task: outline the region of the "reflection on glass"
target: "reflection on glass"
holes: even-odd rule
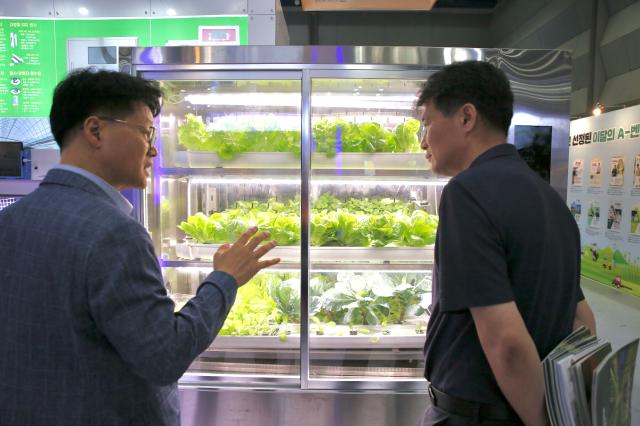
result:
[[[150,207],[149,228],[160,257],[167,286],[178,310],[196,294],[198,286],[211,271],[213,254],[221,244],[234,241],[252,225],[269,232],[286,251],[283,266],[259,274],[239,289],[236,300],[217,338],[191,365],[189,372],[208,375],[244,375],[286,378],[299,381],[300,361],[300,218],[301,84],[299,80],[164,80],[162,84],[165,95],[165,105],[159,120],[159,154],[147,202]],[[183,380],[190,381],[189,374]]]
[[[384,169],[425,170],[427,166],[424,157],[420,152],[418,133],[420,126],[415,107],[416,95],[420,87],[420,81],[365,79],[314,79],[312,83],[312,103],[313,169],[353,169],[380,170]],[[362,154],[376,154],[373,158]]]
[[[316,378],[360,377],[367,379],[378,377],[403,379],[421,377],[423,367],[421,351],[426,329],[425,311],[431,302],[431,277],[429,271],[419,272],[330,272],[313,274],[310,284],[310,307],[312,350],[311,355],[313,360],[310,376]]]
[[[437,223],[437,206],[444,181],[432,176],[419,145],[418,134],[420,127],[414,103],[422,81],[383,79],[313,79],[311,96],[313,140],[311,166],[310,254],[312,271],[309,287],[310,343],[310,379],[410,380],[422,378],[422,354],[427,320],[426,309],[431,301],[431,266]]]
[[[231,373],[274,376],[272,375],[298,376],[299,372],[300,294],[300,276],[298,272],[262,272],[239,289],[235,302],[218,336],[209,348],[195,360],[189,370],[193,373]],[[164,273],[167,286],[178,311],[192,298],[201,282],[212,271],[207,268],[165,268]]]
[[[164,167],[206,168],[211,167],[236,168],[279,168],[296,169],[300,167],[301,136],[300,126],[301,84],[299,80],[221,80],[217,81],[162,81],[166,99],[161,118],[162,137],[168,141],[160,154]],[[250,155],[254,153],[276,153],[281,154],[269,157]]]

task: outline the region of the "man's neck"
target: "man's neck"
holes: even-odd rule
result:
[[[476,136],[470,141],[469,148],[465,155],[465,160],[460,170],[456,175],[469,168],[474,161],[480,156],[492,148],[499,145],[506,143],[506,138],[500,134],[491,133]]]
[[[60,163],[81,168],[99,177],[116,189],[121,190],[118,186],[113,184],[96,161],[92,161],[91,153],[80,153],[70,147],[65,149],[61,152]]]

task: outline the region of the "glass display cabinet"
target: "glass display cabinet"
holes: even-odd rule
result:
[[[278,399],[323,392],[334,412],[337,395],[355,392],[388,395],[384,410],[400,423],[417,421],[426,401],[422,354],[431,299],[431,275],[439,198],[447,179],[432,174],[418,143],[419,113],[415,104],[420,87],[434,70],[460,57],[497,61],[511,78],[518,104],[516,110],[530,124],[553,119],[554,164],[561,164],[566,146],[571,71],[565,53],[461,49],[279,46],[271,47],[213,48],[208,47],[136,48],[122,53],[121,69],[161,82],[165,94],[163,111],[157,119],[159,152],[146,191],[136,195],[137,214],[150,232],[162,267],[166,285],[179,310],[211,270],[214,250],[253,225],[270,232],[279,245],[269,255],[283,259],[280,264],[266,270],[239,289],[237,299],[217,339],[192,365],[180,381],[183,403],[183,424],[229,424],[218,414],[207,415],[203,395],[215,406],[222,396],[206,389],[278,390]],[[540,68],[542,63],[553,74],[546,80],[520,71],[522,65]],[[258,406],[273,397],[258,393],[250,396]],[[260,424],[296,424],[291,420],[263,419]],[[540,88],[551,88],[544,99],[537,98]],[[301,415],[305,409],[288,407]],[[402,403],[402,394],[412,396]]]

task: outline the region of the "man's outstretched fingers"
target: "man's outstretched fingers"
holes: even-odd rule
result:
[[[261,242],[268,238],[271,234],[267,231],[266,231],[259,234],[253,238],[246,244],[249,249],[253,251]]]
[[[253,226],[243,233],[241,235],[236,241],[233,245],[245,245],[253,235],[257,232],[258,228],[254,226]]]
[[[275,258],[271,259],[264,260],[257,262],[257,265],[259,269],[260,270],[279,263],[282,260],[279,258]]]
[[[272,249],[277,246],[277,242],[273,240],[257,248],[254,252],[254,254],[256,258],[260,258],[263,256]]]

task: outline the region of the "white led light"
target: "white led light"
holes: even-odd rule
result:
[[[203,93],[201,94],[192,94],[185,96],[185,100],[193,105],[241,106],[278,106],[301,107],[301,96],[297,93],[259,93],[243,94]],[[398,95],[381,97],[373,95],[361,95],[357,93],[358,97],[339,95],[313,95],[311,101],[313,107],[334,107],[339,106],[345,108],[397,109],[413,109],[416,98],[415,95]]]
[[[190,180],[190,183],[195,184],[242,184],[265,185],[300,185],[300,179],[270,178],[246,178],[224,177],[217,178],[197,177]]]
[[[448,181],[448,179],[426,180],[415,181],[413,180],[367,180],[345,179],[311,179],[311,185],[347,185],[370,186],[444,186]]]
[[[78,13],[83,16],[85,16],[89,15],[89,10],[85,7],[79,7],[78,9]]]
[[[166,9],[166,15],[171,16],[176,16],[177,13],[175,9],[171,8],[167,8],[169,9]]]
[[[444,186],[448,181],[448,179],[414,180],[387,180],[379,179],[375,180],[353,179],[313,179],[309,182],[313,185],[348,185],[371,186]],[[299,178],[293,178],[289,179],[283,178],[247,178],[225,177],[197,177],[190,180],[190,184],[241,184],[264,185],[294,185],[298,186],[302,183]]]
[[[190,94],[185,97],[186,101],[194,105],[213,105],[236,106],[244,106],[248,105],[255,106],[301,106],[301,95],[297,93],[263,93],[241,94],[205,93],[203,94]]]

